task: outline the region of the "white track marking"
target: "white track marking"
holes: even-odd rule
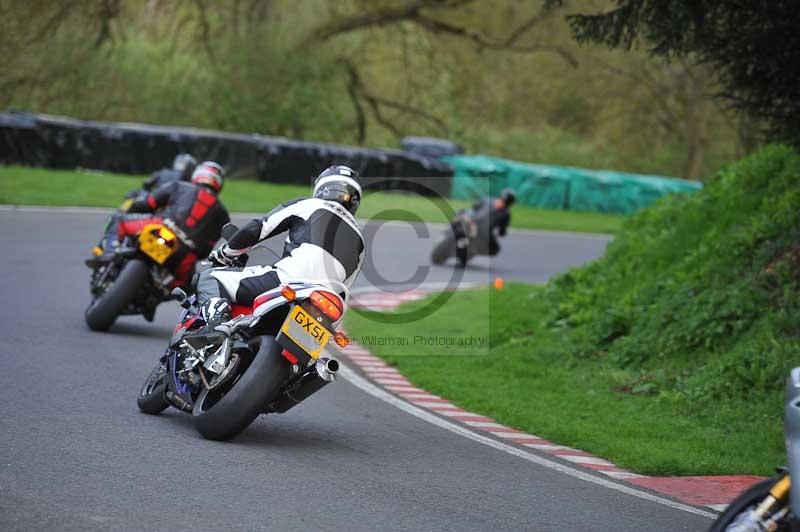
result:
[[[445,402],[418,400],[414,400],[413,403],[418,406],[428,408],[454,409],[458,408],[451,404],[452,403]]]
[[[359,375],[347,365],[342,364],[340,374],[352,384],[366,393],[431,424],[495,449],[569,476],[613,490],[669,507],[711,519],[717,518],[717,514],[664,498],[651,493],[618,483],[526,451],[508,444],[474,432],[465,427],[451,422],[421,408],[415,406],[374,385]]]
[[[464,423],[467,425],[478,428],[484,428],[491,429],[489,428],[500,429],[510,429],[505,426],[495,422],[471,421],[465,421]]]
[[[389,390],[394,392],[405,393],[422,393],[422,390],[413,386],[407,385],[386,385],[385,388]]]
[[[390,377],[379,376],[374,379],[381,384],[390,385],[388,384],[399,385],[411,385],[407,379]]]
[[[551,452],[561,450],[573,450],[564,446],[553,444],[540,444],[524,443],[523,445],[527,447],[546,452]]]
[[[728,506],[728,504],[716,504],[714,505],[706,505],[710,508],[716,511],[721,512],[725,511],[725,510]]]
[[[564,455],[555,453],[555,455],[562,459],[575,463],[581,464],[592,465],[614,466],[614,464],[603,459],[591,456],[575,455]]]
[[[609,471],[600,471],[598,472],[616,479],[624,480],[629,479],[643,478],[646,476],[626,471],[621,471],[611,470]]]
[[[399,375],[399,372],[395,369],[385,365],[380,367],[369,368],[365,368],[366,373],[379,374],[384,374]]]
[[[540,441],[543,439],[537,436],[519,432],[499,431],[488,431],[494,436],[506,439],[520,439],[535,440]]]
[[[431,394],[420,392],[404,392],[400,391],[402,392],[397,392],[407,399],[411,399],[433,400],[442,399],[439,397]]]
[[[485,416],[480,416],[471,412],[461,410],[443,409],[437,409],[433,408],[437,413],[449,417],[483,417]]]

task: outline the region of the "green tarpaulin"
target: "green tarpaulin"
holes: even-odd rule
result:
[[[702,187],[700,183],[681,179],[607,171],[600,171],[569,167],[531,164],[493,157],[478,155],[474,156],[451,156],[442,158],[454,168],[451,196],[460,199],[473,199],[487,195],[497,195],[503,188],[510,187],[516,191],[519,203],[549,209],[562,209],[616,213],[629,213],[649,205],[658,198],[671,193],[686,193],[698,190]]]

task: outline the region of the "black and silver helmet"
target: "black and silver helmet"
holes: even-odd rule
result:
[[[176,156],[173,163],[173,170],[180,172],[184,179],[188,180],[194,171],[197,165],[197,161],[191,154],[185,153],[181,153]]]
[[[346,166],[340,165],[336,165],[328,168],[321,173],[315,180],[313,197],[339,203],[352,214],[355,214],[361,201],[362,189],[357,172]]]
[[[507,188],[502,191],[500,195],[500,199],[502,199],[505,204],[506,209],[515,203],[516,197],[515,193],[512,188]]]

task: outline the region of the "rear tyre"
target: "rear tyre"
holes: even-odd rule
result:
[[[231,385],[223,386],[224,390],[203,390],[195,402],[193,412],[193,422],[196,429],[204,438],[212,440],[229,440],[247,428],[277,395],[291,372],[287,362],[281,355],[282,348],[272,336],[264,336],[261,341],[259,351],[240,377],[231,379]]]
[[[448,235],[444,240],[437,244],[432,252],[431,258],[431,262],[436,265],[441,265],[455,252],[455,242],[452,235]]]
[[[89,328],[95,331],[107,331],[115,321],[120,314],[134,298],[141,287],[145,282],[148,276],[148,267],[145,261],[134,259],[124,265],[117,278],[107,290],[90,304],[85,313],[85,320]]]
[[[470,252],[470,246],[463,248],[456,248],[456,253],[457,263],[458,267],[462,268],[466,268],[468,262],[475,254]]]
[[[141,389],[137,400],[137,404],[141,412],[152,415],[159,414],[169,406],[165,396],[168,375],[166,366],[160,362],[151,372]]]
[[[773,485],[777,483],[780,477],[775,477],[757,483],[741,494],[733,501],[711,526],[708,532],[725,532],[729,526],[735,522],[739,516],[765,499]],[[791,529],[789,523],[784,522],[779,525],[778,532],[787,532]]]

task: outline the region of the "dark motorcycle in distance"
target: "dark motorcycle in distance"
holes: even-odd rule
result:
[[[158,304],[172,298],[171,291],[181,280],[177,279],[173,257],[185,256],[189,252],[183,239],[179,237],[180,230],[166,220],[154,219],[121,223],[122,242],[109,253],[105,253],[98,246],[93,249],[94,258],[86,261],[91,270],[90,289],[92,300],[85,312],[85,320],[90,329],[97,331],[107,331],[120,315],[141,314],[147,321],[152,321]]]
[[[337,360],[322,355],[331,338],[342,348],[349,342],[343,332],[335,332],[344,315],[349,290],[343,285],[332,288],[299,279],[257,296],[252,306],[232,305],[232,319],[207,334],[195,333],[206,323],[202,308],[194,295],[189,297],[177,290],[183,310],[166,351],[143,385],[137,401],[140,411],[156,415],[171,406],[192,416],[193,426],[208,440],[229,440],[247,428],[260,414],[285,413],[335,379],[339,368]],[[236,231],[229,223],[223,230],[221,245]],[[241,256],[239,266],[245,266],[248,257]],[[208,261],[202,261],[199,268],[210,267]]]
[[[800,530],[800,491],[791,479],[800,480],[800,368],[793,369],[787,382],[787,400],[785,408],[785,437],[788,462],[788,467],[780,470],[777,476],[757,483],[736,498],[710,527],[709,532],[755,532],[774,531],[787,532]]]
[[[440,265],[446,262],[450,257],[455,257],[459,266],[463,267],[476,255],[489,254],[489,235],[488,222],[481,222],[475,219],[474,212],[470,210],[460,210],[450,224],[449,228],[445,230],[444,238],[432,249],[431,262],[436,265]]]

